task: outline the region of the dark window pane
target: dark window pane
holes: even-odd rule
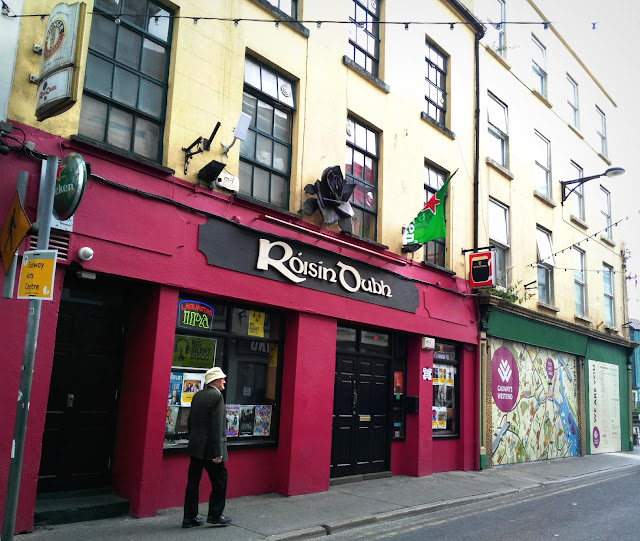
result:
[[[113,66],[111,63],[90,54],[87,56],[87,61],[85,77],[85,87],[106,96],[110,96],[113,73]]]
[[[154,160],[158,158],[158,150],[160,146],[160,127],[156,124],[140,118],[138,118],[136,122],[136,127],[134,145],[134,152],[136,153]]]
[[[139,76],[116,66],[113,87],[113,98],[118,101],[132,107],[135,107],[137,103],[138,93],[138,88]]]
[[[258,104],[257,127],[260,130],[270,134],[272,133],[273,125],[273,107],[259,100]]]
[[[166,42],[168,38],[169,32],[170,19],[166,17],[170,14],[166,10],[154,4],[150,3],[149,6],[149,17],[147,27],[147,31],[152,35]],[[158,17],[157,19],[153,17]]]
[[[146,7],[147,3],[146,0],[124,0],[124,3],[122,13],[122,18],[127,21],[143,29],[144,27],[146,12]]]
[[[271,168],[272,164],[272,149],[273,141],[261,135],[257,135],[256,156],[256,160],[260,163]]]
[[[95,50],[113,59],[116,30],[117,27],[111,19],[105,16],[95,13],[92,18],[90,41],[90,47]]]
[[[243,194],[251,196],[252,176],[253,170],[253,166],[250,164],[241,160],[239,166],[239,179],[240,183],[239,192]]]
[[[119,109],[112,107],[110,110],[110,114],[107,135],[107,142],[117,147],[127,150],[131,150],[131,140],[133,120],[133,115]]]
[[[240,150],[241,155],[246,156],[252,159],[256,158],[255,157],[255,152],[256,134],[253,130],[248,130],[247,134],[244,141],[241,141],[241,145]]]
[[[117,41],[116,59],[126,65],[135,69],[138,69],[139,65],[142,37],[121,25],[120,24]]]
[[[163,88],[160,86],[142,78],[141,83],[139,103],[138,105],[139,109],[158,118],[162,116]]]
[[[286,179],[278,175],[272,174],[271,177],[270,202],[274,205],[282,207],[286,207],[287,203],[288,195],[288,183]]]
[[[145,38],[143,42],[142,54],[141,71],[147,75],[160,81],[164,80],[167,56],[166,48],[153,42],[150,40]]]
[[[108,108],[106,104],[95,99],[87,95],[83,95],[82,100],[82,105],[80,113],[79,132],[82,135],[100,141],[104,141],[105,135],[106,120]]]
[[[242,111],[250,116],[251,120],[250,124],[252,127],[256,127],[256,113],[257,99],[250,95],[245,92],[243,95],[243,100]]]
[[[376,217],[374,214],[366,213],[364,215],[364,226],[362,236],[372,240],[376,238],[376,233],[375,235],[376,227]]]
[[[270,175],[267,171],[257,167],[254,170],[253,197],[265,201],[269,202],[269,195],[270,191],[269,187]]]
[[[362,330],[361,333],[361,338],[360,351],[364,353],[372,353],[387,354],[390,350],[390,344],[389,335],[385,334]]]
[[[291,126],[290,117],[289,113],[276,109],[275,114],[274,137],[284,142],[291,143]]]
[[[337,327],[337,348],[341,350],[356,351],[356,330],[354,329],[342,327]]]
[[[287,175],[289,166],[289,154],[288,147],[274,142],[274,146],[273,149],[274,153],[273,164],[273,168]]]

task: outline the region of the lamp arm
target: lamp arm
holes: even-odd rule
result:
[[[563,205],[566,200],[578,187],[582,185],[588,181],[604,176],[604,174],[600,174],[567,181],[560,181],[562,189],[562,197],[561,204]],[[566,187],[575,184],[568,193],[565,193]]]

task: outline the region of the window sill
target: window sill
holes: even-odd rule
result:
[[[584,140],[584,135],[579,131],[577,127],[576,127],[571,124],[567,124],[568,126],[579,138]]]
[[[603,234],[600,234],[599,236],[600,240],[611,247],[615,247],[615,242],[609,237]]]
[[[289,212],[287,209],[277,206],[265,201],[242,194],[238,192],[234,194],[234,198],[240,201],[248,203],[257,207],[266,208],[275,212],[281,213],[293,218],[300,219],[300,215]]]
[[[598,153],[598,156],[609,165],[612,165],[612,161],[608,160],[610,159],[604,155],[600,153]]]
[[[456,272],[446,268],[429,262],[423,261],[422,260],[421,264],[426,267],[429,268],[444,272],[452,276],[456,276]]]
[[[548,100],[546,96],[542,95],[539,91],[535,89],[531,89],[531,92],[541,101],[549,108],[552,108],[552,103]]]
[[[364,69],[353,61],[352,59],[345,55],[343,58],[343,64],[349,68],[354,70],[387,94],[390,93],[390,87],[381,80],[371,74]]]
[[[434,431],[432,434],[432,439],[435,440],[449,440],[458,439],[461,437],[457,434],[438,434]]]
[[[456,139],[455,133],[450,130],[440,123],[428,116],[425,112],[420,112],[421,119],[439,130],[452,140]]]
[[[586,316],[575,314],[574,317],[575,321],[579,323],[587,325],[591,325],[594,321]]]
[[[577,225],[583,229],[586,230],[589,228],[588,224],[578,217],[572,214],[570,216],[570,220]]]
[[[511,66],[503,56],[499,54],[496,50],[490,47],[486,47],[486,49],[490,54],[493,58],[494,58],[507,69],[511,71]]]
[[[545,195],[540,192],[536,190],[535,189],[533,195],[548,206],[554,209],[557,205],[554,201]]]
[[[71,135],[70,140],[83,146],[99,150],[111,155],[119,161],[123,158],[129,160],[145,167],[153,170],[163,176],[174,175],[175,170],[161,165],[149,159],[133,153],[125,151],[104,143],[99,142],[81,135]]]
[[[513,180],[515,175],[508,169],[497,162],[491,158],[487,157],[486,160],[486,164],[496,170],[508,179]]]
[[[227,446],[229,450],[236,448],[250,448],[254,449],[267,448],[273,448],[277,447],[277,443],[273,440],[269,441],[235,441],[227,440]],[[163,452],[172,454],[175,453],[186,453],[188,443],[188,439],[182,439],[180,440],[175,440],[168,443],[165,441],[163,448]]]
[[[305,38],[308,38],[310,34],[309,30],[303,25],[288,15],[284,12],[265,0],[253,0],[253,2],[259,5],[270,13],[274,15],[285,23]]]
[[[558,307],[539,301],[537,303],[538,308],[540,308],[555,312],[559,312],[560,310]]]
[[[607,325],[605,323],[604,327],[605,331],[609,333],[620,333],[620,329],[617,328],[613,326]]]

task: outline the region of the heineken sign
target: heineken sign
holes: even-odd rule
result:
[[[82,197],[86,183],[87,177],[86,165],[83,158],[78,153],[69,153],[59,164],[56,175],[55,189],[53,209],[53,214],[58,220],[62,221],[71,217],[77,208]]]
[[[418,291],[414,282],[394,272],[295,240],[279,237],[225,220],[211,218],[199,227],[198,249],[204,253],[209,264],[219,267],[298,286],[408,312],[415,313],[419,303]]]

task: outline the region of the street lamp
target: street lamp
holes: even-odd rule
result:
[[[573,191],[586,182],[603,176],[610,178],[614,178],[620,176],[625,173],[625,169],[620,167],[611,167],[601,174],[590,176],[568,181],[561,181],[562,193],[561,205],[563,206],[565,201]],[[571,185],[575,185],[567,192],[566,193],[567,186]]]

